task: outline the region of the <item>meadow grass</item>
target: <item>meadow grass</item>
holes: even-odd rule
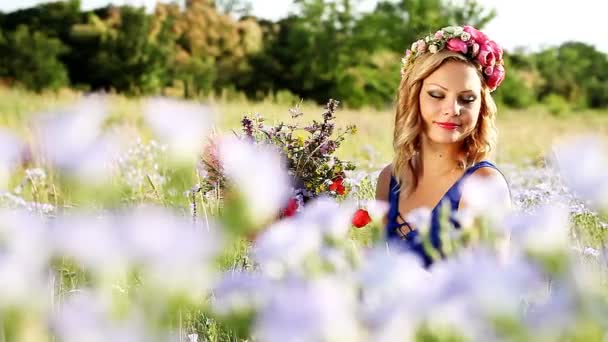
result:
[[[608,111],[579,111],[562,114],[558,116],[550,114],[544,107],[540,106],[517,110],[503,108],[499,106],[497,121],[499,136],[495,160],[499,163],[511,163],[517,165],[543,160],[551,146],[561,138],[576,134],[592,133],[608,137]],[[357,127],[356,135],[348,137],[337,152],[339,157],[360,162],[369,160],[378,165],[389,162],[392,155],[392,139],[394,119],[394,111],[389,108],[382,110],[371,108],[356,109],[338,108],[336,123],[339,128],[354,123]],[[34,115],[41,112],[62,108],[74,102],[83,95],[69,91],[54,93],[37,94],[13,89],[0,88],[0,125],[22,134],[27,134],[27,122]],[[274,120],[290,121],[289,109],[295,107],[299,103],[252,102],[242,99],[234,102],[217,99],[205,99],[200,101],[210,105],[217,128],[221,132],[240,131],[240,121],[244,115],[260,114],[270,122]],[[110,95],[110,117],[107,124],[119,124],[142,129],[141,100],[117,95]],[[324,107],[308,102],[299,104],[304,115],[296,120],[307,122],[319,119]],[[139,132],[146,136],[148,131]]]
[[[550,147],[561,138],[576,134],[597,134],[608,137],[608,111],[589,111],[569,113],[555,117],[542,107],[534,107],[523,110],[500,109],[498,117],[499,140],[495,159],[498,164],[512,164],[516,167],[530,164],[542,166]],[[125,204],[140,203],[153,203],[178,208],[187,215],[190,202],[183,192],[199,181],[194,170],[180,169],[164,169],[168,177],[166,184],[160,185],[151,181],[145,182],[135,189],[123,184],[114,184],[110,188],[75,189],[73,183],[53,176],[53,171],[49,170],[50,177],[42,187],[25,187],[22,195],[30,200],[51,203],[57,206],[90,206],[119,207]],[[375,172],[391,160],[394,112],[390,109],[380,110],[369,108],[354,110],[341,107],[337,113],[336,123],[338,128],[353,124],[357,126],[357,134],[348,137],[336,153],[340,158],[353,161],[358,169],[368,172]],[[61,109],[77,101],[83,95],[70,91],[55,93],[35,94],[19,90],[0,88],[0,126],[17,134],[27,141],[33,136],[28,123],[39,113]],[[296,103],[252,102],[243,99],[236,101],[227,101],[219,99],[207,99],[203,102],[211,107],[217,131],[228,134],[231,130],[240,131],[240,121],[244,115],[259,114],[271,123],[275,120],[290,121],[289,109]],[[109,95],[109,118],[106,124],[131,129],[145,140],[151,136],[143,125],[141,99],[133,99],[118,95]],[[220,323],[195,308],[184,313],[184,329],[198,333],[202,340],[239,340],[236,333],[227,329]],[[602,217],[583,214],[573,218],[577,243],[581,248],[591,247],[600,250],[606,247],[606,228],[602,224]],[[227,249],[218,262],[221,269],[246,268],[250,265],[247,256],[248,242],[237,240],[232,248]],[[58,261],[57,269],[61,278],[62,291],[69,291],[88,281],[85,276],[71,261]],[[216,200],[196,196],[198,220],[217,215],[221,209]],[[310,122],[314,120],[320,121],[323,107],[309,102],[300,103],[300,110],[305,114],[296,121]],[[376,229],[351,230],[350,235],[354,241],[367,246],[373,239],[372,234],[381,228],[374,222]],[[358,190],[357,199],[370,199],[374,197],[375,180],[369,180]],[[16,173],[15,179],[23,179],[23,170]],[[606,273],[605,265],[601,265],[601,272]]]

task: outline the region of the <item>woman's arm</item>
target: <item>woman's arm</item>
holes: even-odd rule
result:
[[[389,193],[390,179],[392,171],[392,164],[390,164],[383,168],[383,169],[380,173],[378,179],[376,189],[376,193],[375,197],[377,201],[381,201],[388,202],[389,198]],[[386,225],[387,221],[387,215],[383,219],[383,224]]]

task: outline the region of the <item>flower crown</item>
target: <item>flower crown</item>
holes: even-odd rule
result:
[[[471,26],[466,25],[464,26],[450,26],[442,28],[435,33],[413,43],[410,49],[407,49],[405,55],[402,59],[401,75],[403,77],[407,68],[411,66],[417,56],[421,55],[428,51],[430,53],[436,53],[446,48],[451,51],[459,52],[478,65],[483,73],[486,83],[490,90],[493,91],[499,86],[504,79],[505,73],[502,48],[495,42],[491,40],[482,32]]]

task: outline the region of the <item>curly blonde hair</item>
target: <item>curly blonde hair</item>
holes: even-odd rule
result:
[[[461,151],[463,156],[460,167],[465,168],[489,157],[495,148],[498,133],[495,123],[497,108],[484,79],[481,69],[460,53],[445,50],[433,54],[429,53],[420,56],[404,73],[398,90],[393,141],[393,146],[395,154],[392,163],[392,172],[401,191],[409,194],[417,187],[420,171],[420,163],[415,162],[421,145],[421,134],[423,130],[423,123],[420,111],[419,96],[424,80],[447,61],[453,60],[468,64],[476,68],[482,83],[480,115],[476,126],[472,133],[464,139],[464,151]]]

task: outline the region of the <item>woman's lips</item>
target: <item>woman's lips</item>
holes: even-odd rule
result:
[[[450,130],[454,130],[459,127],[459,125],[451,123],[448,123],[436,122],[437,125],[442,128]]]

